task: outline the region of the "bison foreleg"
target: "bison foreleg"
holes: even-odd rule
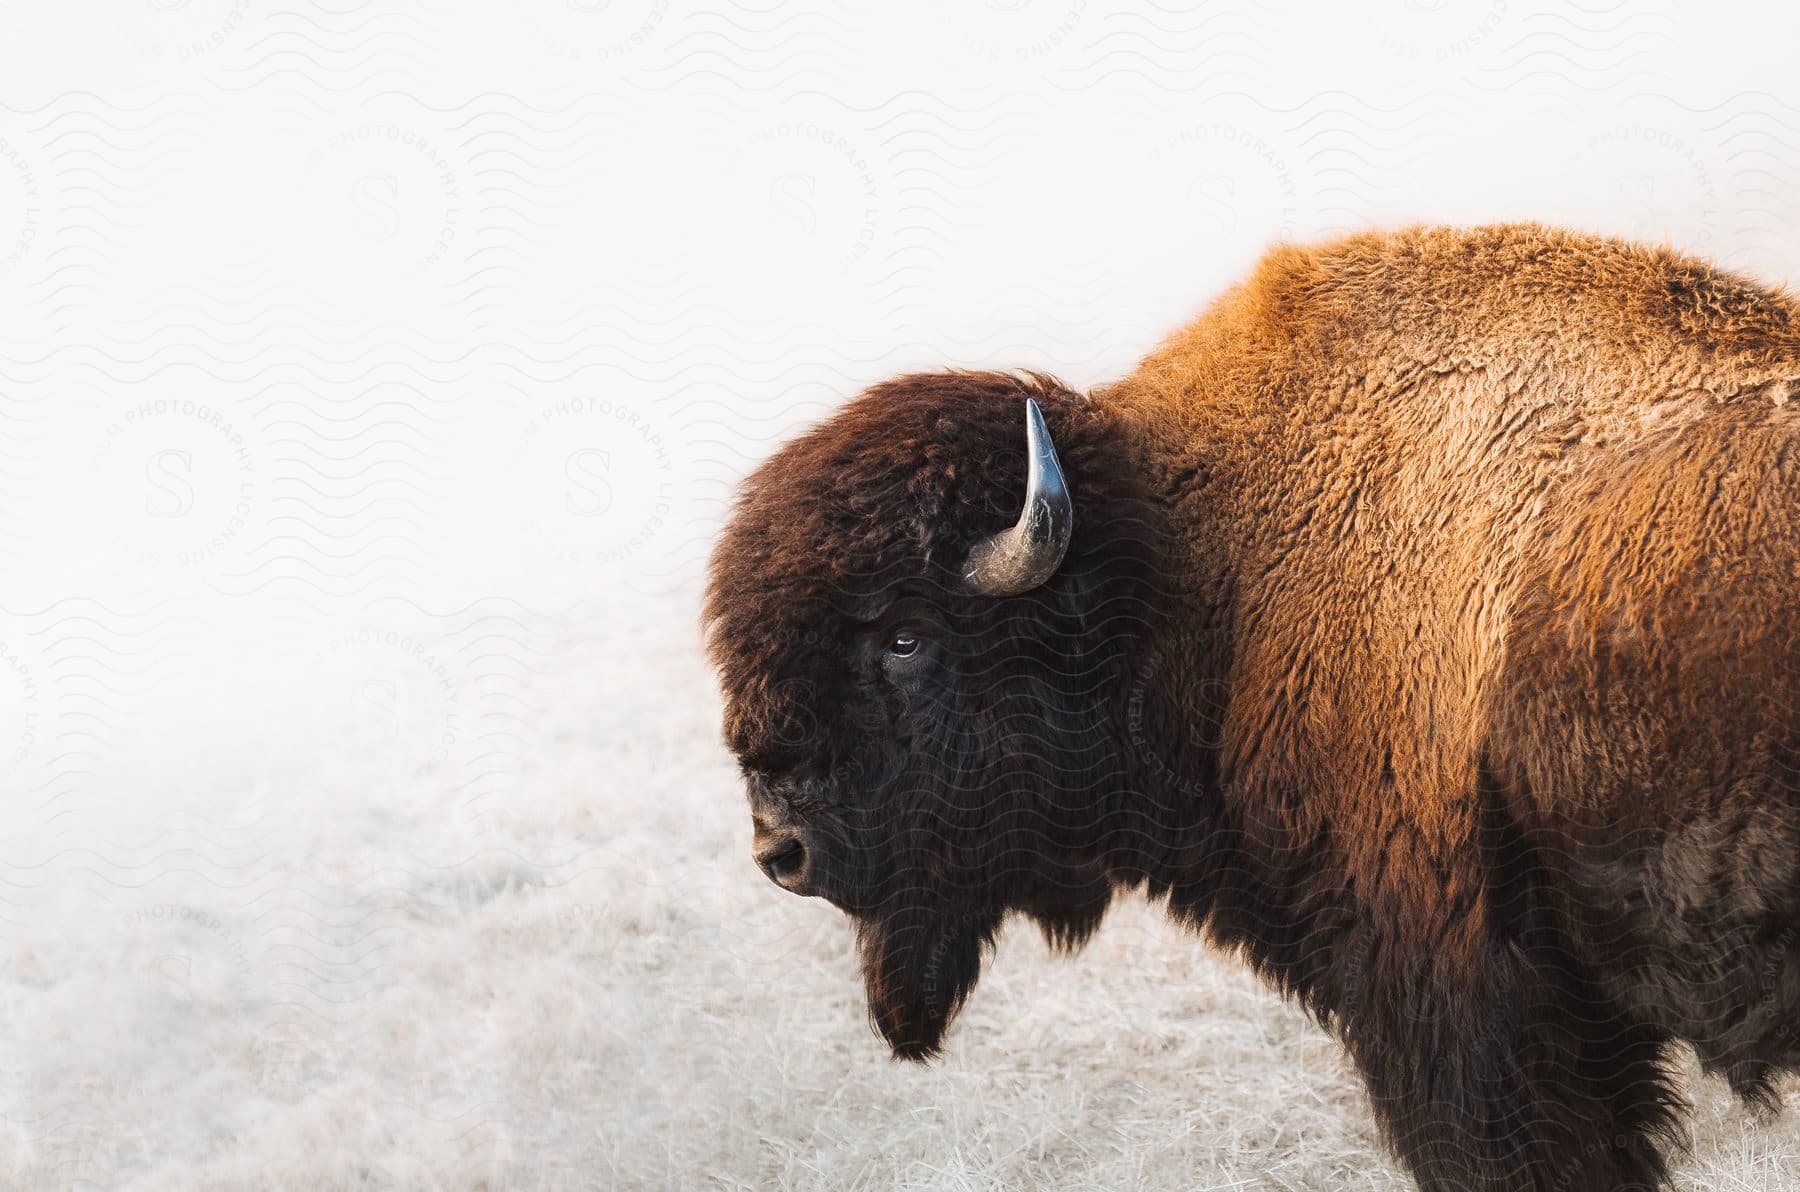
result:
[[[1544,947],[1528,953],[1516,940],[1474,939],[1461,949],[1452,943],[1411,965],[1387,963],[1382,981],[1364,983],[1355,1004],[1346,1006],[1339,1025],[1371,1091],[1373,1106],[1398,1154],[1428,1192],[1517,1192],[1619,1192],[1660,1188],[1666,1169],[1656,1143],[1668,1137],[1676,1099],[1660,1062],[1664,1040],[1658,1031],[1623,1018],[1578,977],[1564,950]]]

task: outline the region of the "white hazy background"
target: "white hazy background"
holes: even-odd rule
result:
[[[1118,375],[1276,241],[1417,220],[1538,219],[1676,244],[1775,282],[1800,277],[1800,11],[1791,6],[1458,0],[1110,5],[1091,0],[883,5],[556,0],[490,4],[122,2],[0,4],[0,1136],[0,1185],[9,1188],[1399,1188],[1337,1045],[1224,959],[1131,906],[1073,963],[1012,931],[937,1068],[894,1066],[866,1027],[846,923],[826,905],[780,895],[748,863],[749,826],[696,640],[696,583],[734,483],[779,441],[879,377],[946,364],[1045,368],[1082,387]],[[1684,1188],[1800,1188],[1800,1118],[1759,1126],[1702,1081]]]

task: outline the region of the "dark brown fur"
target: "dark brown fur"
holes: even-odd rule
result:
[[[726,739],[743,762],[758,823],[803,827],[815,843],[816,887],[856,920],[873,1018],[898,1055],[932,1055],[1006,913],[1026,913],[1067,946],[1093,932],[1115,888],[1141,887],[1249,962],[1344,1038],[1399,1155],[1427,1189],[1657,1187],[1678,1101],[1662,1064],[1671,1041],[1687,1041],[1743,1095],[1768,1100],[1773,1072],[1800,1066],[1800,638],[1799,464],[1800,323],[1788,298],[1677,255],[1528,225],[1463,231],[1425,228],[1279,251],[1126,379],[1083,398],[1045,378],[951,372],[877,386],[757,470],[716,553],[706,616],[727,701]],[[1077,529],[1065,565],[1039,590],[1000,600],[962,592],[956,570],[970,544],[1016,517],[1023,488],[1021,404],[1041,403],[1074,493]],[[882,646],[902,626],[929,644],[928,658],[896,668]]]

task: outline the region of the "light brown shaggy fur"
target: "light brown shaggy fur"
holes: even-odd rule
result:
[[[1607,991],[1656,1026],[1688,1039],[1745,1094],[1764,1094],[1765,1062],[1794,1056],[1800,831],[1795,728],[1800,722],[1800,535],[1795,443],[1800,413],[1800,319],[1790,298],[1673,253],[1527,225],[1461,230],[1417,228],[1271,252],[1250,277],[1094,401],[1114,412],[1184,530],[1170,545],[1191,614],[1230,639],[1221,775],[1253,823],[1267,806],[1328,820],[1363,902],[1394,917],[1388,959],[1479,973],[1492,905],[1479,887],[1483,767],[1559,877],[1558,894]]]
[[[1342,838],[1382,851],[1394,881],[1408,881],[1398,845],[1423,874],[1470,835],[1481,752],[1499,727],[1510,731],[1499,747],[1543,805],[1628,817],[1647,812],[1649,741],[1620,739],[1621,724],[1559,723],[1508,708],[1509,701],[1597,695],[1601,655],[1622,649],[1662,663],[1669,696],[1711,672],[1793,716],[1790,611],[1800,599],[1791,442],[1800,425],[1800,324],[1792,302],[1687,257],[1525,224],[1466,231],[1424,227],[1269,253],[1251,277],[1094,400],[1120,414],[1157,491],[1178,492],[1186,582],[1168,586],[1229,601],[1235,650],[1224,769],[1270,786],[1291,783],[1359,824]],[[1745,726],[1709,692],[1684,727],[1699,741],[1736,743]],[[1353,871],[1372,872],[1373,857],[1352,858]]]

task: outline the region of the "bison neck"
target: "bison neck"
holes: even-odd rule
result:
[[[1110,802],[1103,861],[1114,883],[1166,902],[1169,914],[1223,946],[1242,950],[1257,970],[1318,1008],[1325,1008],[1329,957],[1347,921],[1342,893],[1319,879],[1336,871],[1327,854],[1329,838],[1324,824],[1309,830],[1293,807],[1260,814],[1249,811],[1221,775],[1223,731],[1228,713],[1225,662],[1208,634],[1190,630],[1150,650],[1143,674],[1131,690],[1123,714],[1130,771]]]
[[[1260,973],[1319,1012],[1333,1008],[1330,958],[1348,925],[1350,892],[1324,878],[1343,869],[1330,858],[1330,825],[1318,816],[1318,791],[1285,782],[1272,787],[1262,778],[1284,767],[1269,765],[1268,751],[1282,748],[1278,738],[1261,736],[1234,701],[1233,677],[1246,627],[1239,576],[1245,564],[1245,540],[1232,523],[1250,479],[1227,462],[1240,452],[1191,426],[1172,434],[1097,392],[1141,467],[1157,505],[1157,611],[1137,644],[1140,659],[1116,714],[1125,779],[1109,800],[1102,860],[1114,883],[1165,901],[1171,917],[1242,953]]]

